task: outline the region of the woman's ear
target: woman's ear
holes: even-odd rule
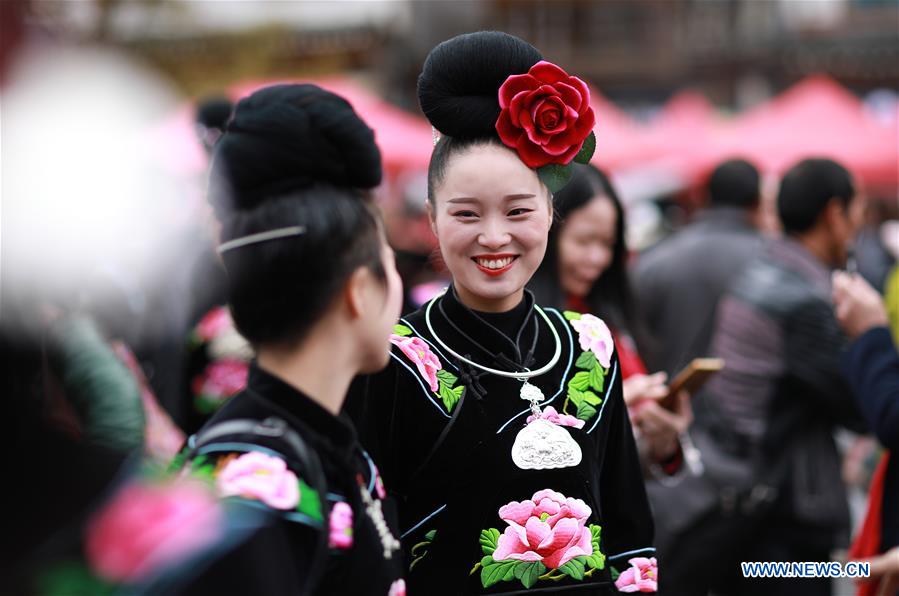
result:
[[[356,319],[363,317],[366,311],[365,304],[365,300],[369,284],[373,281],[371,272],[365,267],[358,267],[349,277],[344,285],[343,294],[343,298],[351,318]]]

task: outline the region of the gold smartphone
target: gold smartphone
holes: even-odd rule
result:
[[[695,358],[685,368],[681,370],[669,384],[669,393],[659,402],[662,407],[673,410],[675,406],[676,395],[682,390],[686,390],[690,394],[694,393],[700,388],[715,374],[723,369],[725,364],[723,359],[717,358]]]

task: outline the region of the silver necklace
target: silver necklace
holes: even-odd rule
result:
[[[539,403],[544,400],[544,395],[540,388],[530,383],[529,379],[545,373],[553,368],[559,361],[562,349],[559,334],[545,312],[535,303],[534,308],[547,324],[553,336],[555,344],[555,351],[549,362],[538,369],[532,371],[526,368],[521,372],[512,372],[495,369],[482,365],[461,355],[448,346],[436,333],[431,322],[431,309],[447,290],[444,291],[429,302],[425,310],[425,323],[432,337],[445,351],[455,358],[483,371],[522,382],[519,397],[529,403],[534,419],[518,432],[512,448],[512,458],[515,465],[522,469],[551,469],[577,466],[582,461],[582,453],[580,447],[565,428],[543,419]]]

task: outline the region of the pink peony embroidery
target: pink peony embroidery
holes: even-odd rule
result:
[[[589,314],[584,314],[579,318],[570,322],[579,335],[580,348],[585,351],[591,351],[596,357],[601,366],[606,368],[610,366],[612,352],[614,351],[614,342],[610,331],[606,324],[599,318]]]
[[[398,580],[394,581],[389,590],[388,596],[406,596],[406,584],[403,578]]]
[[[299,503],[300,497],[298,477],[287,466],[284,460],[258,452],[248,452],[234,459],[225,465],[218,476],[216,482],[219,493],[222,497],[235,496],[259,500],[275,509],[288,510],[295,508]]]
[[[344,549],[348,549],[352,547],[353,543],[353,510],[346,502],[337,502],[331,510],[329,521],[330,532],[329,537],[329,545],[331,548]]]
[[[532,499],[521,502],[512,502],[500,508],[499,516],[510,525],[500,537],[493,555],[494,560],[541,561],[548,569],[555,569],[577,556],[592,555],[593,551],[591,530],[584,525],[592,512],[583,500],[566,497],[560,493],[548,489],[539,491],[533,495]]]
[[[628,593],[642,592],[645,593],[657,593],[658,574],[656,558],[648,558],[638,557],[633,558],[628,561],[631,567],[621,573],[615,583],[616,588],[621,592]]]
[[[205,342],[209,341],[228,329],[234,326],[232,320],[230,313],[226,307],[216,307],[207,313],[196,326],[196,335],[200,340]]]
[[[85,537],[85,550],[88,563],[97,575],[108,581],[117,582],[138,581],[147,574],[168,564],[178,561],[217,540],[220,534],[221,510],[216,499],[203,484],[193,481],[182,481],[163,485],[130,484],[117,493],[106,507],[99,512],[88,524]]]
[[[543,411],[540,418],[560,426],[565,426],[574,427],[580,429],[585,425],[585,421],[564,413],[560,414],[552,406],[548,406]],[[527,418],[526,423],[529,423],[536,419],[534,415],[532,415]]]
[[[393,334],[390,339],[391,343],[397,346],[408,358],[414,362],[418,370],[421,375],[429,385],[431,390],[436,393],[439,387],[437,376],[437,371],[442,369],[442,365],[437,357],[431,350],[427,343],[418,337],[405,337]]]
[[[195,395],[202,395],[211,399],[220,400],[233,395],[246,387],[249,366],[246,362],[234,359],[226,359],[213,362],[208,365],[203,374],[195,379],[193,389]]]

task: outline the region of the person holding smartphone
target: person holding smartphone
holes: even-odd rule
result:
[[[605,173],[591,165],[577,166],[570,182],[553,197],[555,219],[549,235],[546,257],[529,285],[539,302],[574,311],[597,313],[609,326],[615,340],[621,363],[624,396],[644,459],[649,463],[659,463],[668,475],[680,470],[683,459],[679,438],[693,421],[689,395],[680,391],[667,409],[659,402],[669,394],[666,372],[649,374],[637,347],[643,337],[638,319],[627,268],[628,251],[625,236],[625,214],[617,193]]]

